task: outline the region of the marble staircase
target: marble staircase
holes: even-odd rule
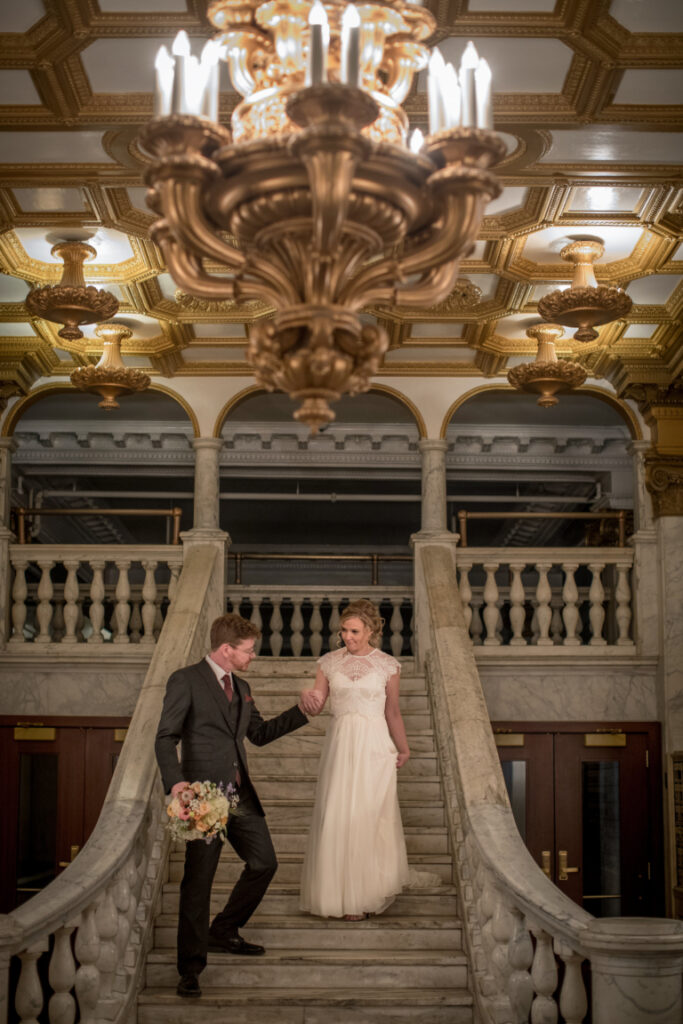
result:
[[[431,886],[405,890],[384,914],[359,923],[314,918],[298,911],[298,890],[301,865],[313,800],[317,767],[327,716],[267,747],[249,749],[250,769],[266,809],[280,867],[264,900],[243,935],[266,946],[266,956],[252,959],[212,953],[201,979],[203,994],[197,1001],[176,997],[175,935],[182,850],[172,851],[156,923],[154,947],[146,960],[146,982],[138,1001],[138,1024],[191,1024],[210,1017],[215,1021],[236,1024],[383,1024],[394,1021],[415,1024],[473,1024],[473,1007],[468,985],[468,965],[464,953],[438,767],[424,678],[414,674],[409,661],[404,665],[401,702],[413,755],[399,778],[399,794],[411,868],[434,875]],[[315,671],[311,660],[264,659],[250,669],[250,681],[259,710],[267,717],[290,705]],[[212,913],[221,907],[242,865],[226,844],[213,888]]]

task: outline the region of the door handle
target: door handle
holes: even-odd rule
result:
[[[558,881],[567,881],[570,873],[578,873],[580,869],[577,867],[571,867],[567,866],[567,859],[568,855],[566,850],[559,850],[558,853],[559,868]]]
[[[59,867],[67,867],[76,857],[80,849],[80,845],[71,845],[70,850],[70,861],[63,861],[59,862]]]
[[[541,853],[542,870],[545,875],[551,880],[551,852],[548,850],[543,850]]]

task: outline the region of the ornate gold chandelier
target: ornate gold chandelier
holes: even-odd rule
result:
[[[544,319],[578,328],[573,336],[580,342],[590,342],[599,337],[598,332],[594,328],[624,316],[630,311],[632,304],[630,297],[620,288],[607,285],[598,285],[592,264],[604,254],[604,244],[600,238],[576,239],[560,251],[561,258],[575,265],[571,288],[557,290],[543,297],[538,303],[538,311]]]
[[[64,325],[57,335],[69,341],[74,341],[83,337],[80,325],[101,322],[115,315],[119,307],[119,302],[111,293],[90,285],[86,286],[83,273],[83,264],[85,260],[96,256],[96,250],[90,245],[81,241],[63,241],[52,247],[51,254],[59,256],[63,260],[64,268],[60,282],[56,285],[48,285],[33,289],[26,297],[25,304],[31,314]]]
[[[147,172],[149,206],[160,216],[151,231],[179,288],[200,299],[264,302],[275,310],[273,317],[252,327],[247,354],[257,381],[269,390],[281,389],[302,404],[294,415],[315,429],[334,418],[328,402],[367,389],[389,344],[383,328],[362,323],[360,313],[370,304],[431,308],[448,297],[457,279],[459,264],[474,244],[486,204],[501,191],[490,169],[505,153],[504,143],[491,130],[490,72],[469,44],[458,75],[424,44],[436,27],[433,16],[416,4],[398,0],[354,5],[343,0],[311,3],[307,0],[213,0],[207,14],[219,35],[205,46],[201,62],[190,54],[187,39],[177,38],[172,57],[163,49],[157,60],[157,116],[142,131],[141,145],[155,159]],[[430,133],[422,145],[407,146],[407,117],[401,106],[415,76],[429,62]],[[233,113],[231,131],[217,123],[218,56],[226,58],[234,86],[243,98]]]
[[[77,368],[71,375],[71,383],[79,390],[100,395],[103,399],[98,403],[100,408],[111,410],[120,408],[116,399],[122,395],[129,394],[145,390],[150,386],[150,377],[141,370],[126,367],[121,356],[121,342],[132,337],[132,330],[121,324],[110,323],[101,325],[95,329],[95,334],[103,340],[103,353],[97,365]]]
[[[539,396],[537,403],[540,407],[549,408],[558,403],[557,394],[566,393],[580,386],[585,382],[587,374],[583,367],[567,360],[558,360],[555,349],[555,342],[564,335],[564,329],[559,324],[542,324],[526,329],[527,337],[537,339],[538,345],[535,362],[521,364],[511,369],[507,374],[509,383],[518,390]]]

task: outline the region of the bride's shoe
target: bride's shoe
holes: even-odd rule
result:
[[[369,917],[369,913],[364,913],[359,915],[349,915],[351,914],[344,915],[344,920],[347,921],[352,921],[352,922],[365,920]]]

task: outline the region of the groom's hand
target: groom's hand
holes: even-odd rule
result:
[[[315,716],[321,712],[324,701],[323,695],[319,691],[313,690],[304,690],[301,694],[299,707],[308,716]]]

